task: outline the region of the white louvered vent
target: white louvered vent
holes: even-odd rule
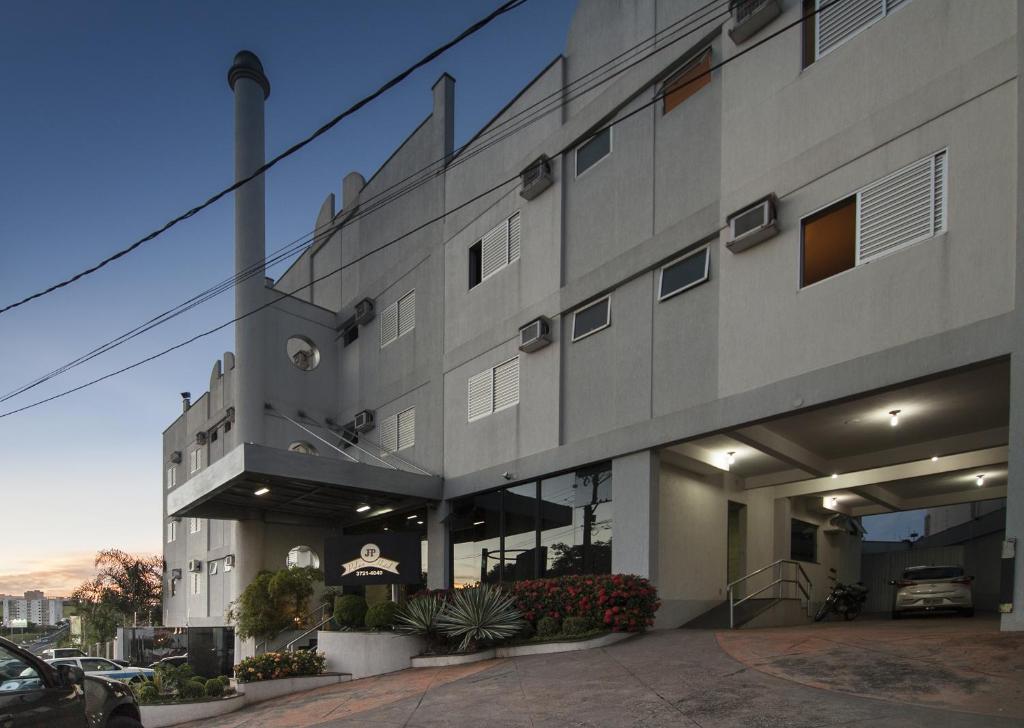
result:
[[[946,208],[945,204],[946,198],[946,151],[944,150],[934,156],[934,195],[933,214],[934,220],[933,224],[935,235],[946,230]]]
[[[382,311],[380,317],[380,344],[382,348],[388,344],[396,340],[398,336],[398,308],[397,303],[389,306]]]
[[[520,255],[520,213],[516,212],[508,221],[509,232],[508,236],[509,240],[508,247],[508,261],[511,262],[519,259]]]
[[[858,234],[857,257],[858,263],[872,259],[901,246],[932,236],[935,230],[936,201],[943,193],[936,194],[934,170],[937,154],[916,162],[860,190],[858,194]]]
[[[488,415],[493,411],[493,370],[489,369],[469,378],[468,385],[468,420],[472,421]]]
[[[411,408],[397,414],[397,449],[400,450],[412,447],[415,443],[415,408]]]
[[[494,367],[494,412],[518,404],[519,400],[519,359],[517,357]]]
[[[380,447],[387,452],[395,452],[398,448],[398,423],[397,416],[393,415],[382,420],[379,427]]]
[[[817,8],[827,6],[816,15],[816,58],[820,58],[844,43],[861,31],[891,13],[899,6],[905,4],[908,0],[841,0],[830,5],[831,0],[817,0]]]
[[[415,328],[415,308],[416,296],[414,289],[398,301],[398,336],[402,336]]]
[[[507,219],[488,232],[482,239],[481,251],[482,255],[481,266],[481,278],[485,279],[507,264],[508,236],[508,224]]]

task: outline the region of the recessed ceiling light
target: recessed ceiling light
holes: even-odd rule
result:
[[[412,520],[417,518],[417,515],[414,514],[412,515],[407,516],[407,520]]]
[[[890,416],[890,423],[891,427],[896,427],[899,423],[899,415],[902,410],[896,409],[889,412]]]
[[[423,525],[424,522],[421,520],[417,520],[416,523],[418,525]]]
[[[392,512],[395,509],[391,508],[386,508],[379,511],[378,510],[378,515],[381,515]]]
[[[831,476],[832,479],[837,479],[838,477],[838,473],[833,473]]]
[[[937,462],[939,458],[937,457],[939,456],[932,456],[931,459],[932,462]]]
[[[727,463],[732,466],[735,462],[735,451],[729,451],[727,454]]]
[[[483,520],[479,520],[481,521],[477,521],[473,522],[474,527],[475,526],[482,525],[486,522]]]
[[[362,505],[361,505],[356,508],[356,512],[364,512],[370,510],[371,506],[364,504]]]
[[[259,496],[263,495],[269,492],[270,489],[266,487],[262,487],[255,491],[254,490],[254,495]]]
[[[976,483],[978,487],[983,487],[984,483],[985,474],[981,473],[983,474],[978,474],[976,477]]]

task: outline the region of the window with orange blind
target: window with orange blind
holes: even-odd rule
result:
[[[663,86],[663,113],[668,113],[678,106],[710,82],[710,74],[712,51],[708,48],[687,64],[683,68],[668,79]]]

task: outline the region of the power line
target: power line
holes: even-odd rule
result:
[[[461,41],[479,31],[498,17],[524,4],[528,0],[508,0],[488,15],[474,23],[451,40],[432,51],[370,94],[361,99],[306,137],[268,161],[251,174],[218,192],[200,204],[170,220],[162,226],[94,265],[66,279],[0,308],[0,314],[4,313],[73,283],[80,279],[97,271],[112,262],[130,253],[145,243],[154,239],[172,227],[193,216],[267,171],[281,161],[297,152],[345,119],[402,81],[418,69],[428,64]]]
[[[75,387],[16,409],[0,413],[0,419],[25,411],[63,397],[152,361],[256,313],[345,269],[421,230],[443,219],[449,215],[487,196],[519,178],[517,174],[390,241],[293,290],[289,293],[285,293],[253,310],[125,367]],[[711,74],[838,3],[845,0],[830,0],[730,57],[710,66],[707,70],[672,89],[675,91],[702,80]],[[662,100],[667,94],[663,91],[635,109],[591,131],[589,135],[594,136],[635,115]],[[576,143],[572,142],[555,153],[559,156],[575,148]]]
[[[643,40],[570,83],[499,123],[455,150],[443,156],[388,187],[361,203],[355,214],[338,223],[331,221],[296,239],[274,252],[264,261],[254,264],[169,310],[162,313],[129,331],[46,374],[0,397],[0,402],[7,401],[107,352],[229,290],[236,284],[305,250],[310,242],[324,235],[331,235],[353,222],[387,205],[430,181],[441,169],[389,195],[396,188],[439,164],[458,156],[446,169],[457,166],[526,128],[566,103],[586,94],[654,55],[663,51],[699,29],[730,13],[730,0],[713,0],[669,26]],[[713,17],[704,19],[696,26],[652,52],[570,96],[562,96],[568,91],[588,77],[612,65],[631,52],[672,33],[682,24],[716,4],[720,4]],[[516,118],[538,107],[542,108],[512,128],[484,142],[487,136]],[[480,142],[468,152],[462,154],[468,147]],[[367,203],[375,203],[366,208],[362,207]]]

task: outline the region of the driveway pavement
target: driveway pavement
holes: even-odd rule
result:
[[[791,654],[793,641],[808,639],[797,634],[783,638],[788,629],[755,631],[776,634],[745,642],[721,641],[743,661],[726,654],[714,632],[691,630],[659,631],[634,638],[605,649],[491,661],[461,667],[412,670],[345,683],[261,704],[202,724],[208,728],[247,728],[281,726],[396,728],[551,728],[563,726],[597,728],[692,726],[699,728],[810,728],[814,726],[853,726],[857,728],[1005,728],[1022,725],[1019,714],[963,712],[979,706],[956,703],[960,710],[909,704],[921,695],[909,690],[906,702],[890,702],[895,692],[886,690],[884,701],[841,690],[841,685],[813,686],[808,682],[828,684],[828,674],[817,674],[810,662],[794,669],[772,658]],[[1024,683],[1022,644],[1017,636],[1001,636],[1009,646],[991,648],[1011,657],[988,667],[991,673],[1007,670],[1007,676],[992,692],[1011,690],[1009,705],[1017,705]],[[851,656],[868,661],[862,673],[877,669],[891,675],[889,664],[913,658],[884,651],[851,650]],[[819,633],[838,634],[843,630],[820,624]],[[937,678],[930,683],[938,691],[945,683]],[[948,680],[957,683],[962,675],[950,672]],[[983,680],[972,689],[985,692]],[[954,642],[953,652],[965,644]]]

